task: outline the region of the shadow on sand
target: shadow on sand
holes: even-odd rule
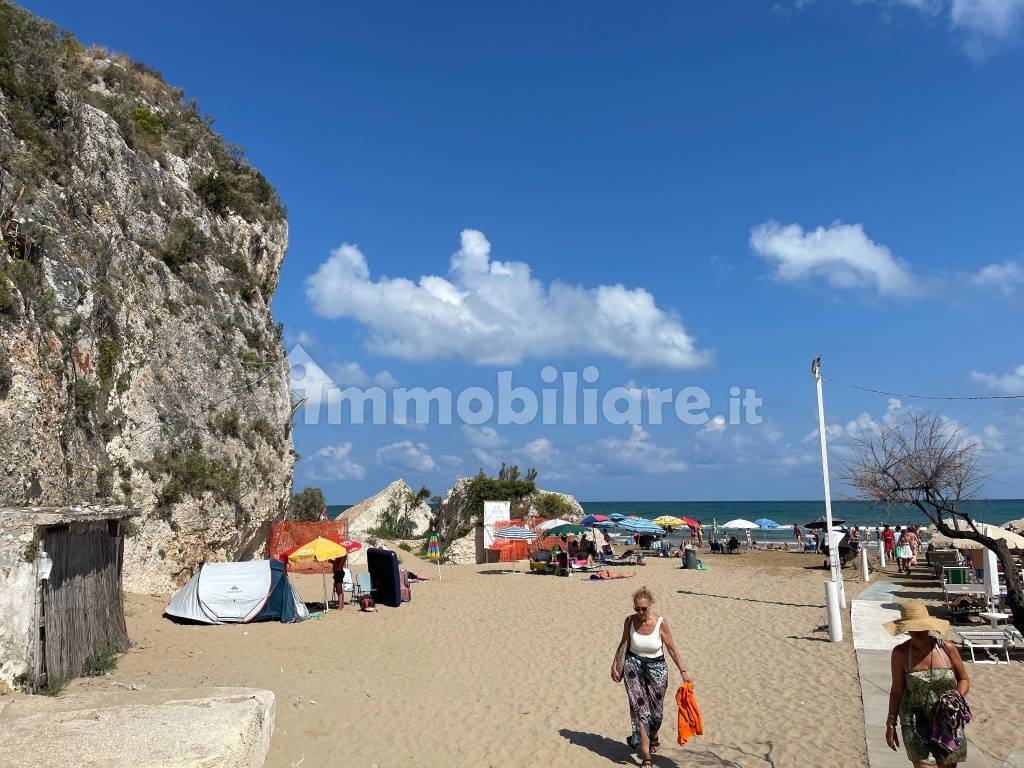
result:
[[[820,608],[824,609],[824,604],[803,604],[779,601],[764,600],[753,598],[747,598],[694,591],[690,590],[677,590],[677,594],[682,594],[694,596],[716,598],[726,600],[767,604],[791,607],[812,608]]]

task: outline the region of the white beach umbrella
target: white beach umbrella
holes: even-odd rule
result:
[[[731,520],[721,525],[721,528],[738,530],[741,529],[754,529],[759,528],[757,524],[751,521],[740,518]]]
[[[562,525],[573,524],[564,519],[555,519],[553,520],[549,520],[542,523],[537,526],[538,531],[539,530],[545,531]]]

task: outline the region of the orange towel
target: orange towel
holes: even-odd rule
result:
[[[694,687],[692,682],[687,682],[680,685],[676,693],[676,701],[678,709],[678,745],[684,745],[691,738],[696,735],[703,735],[703,728],[702,717],[694,695]]]

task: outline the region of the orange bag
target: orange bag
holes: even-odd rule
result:
[[[694,695],[694,687],[692,681],[681,684],[676,693],[676,701],[678,709],[678,745],[685,745],[688,740],[694,736],[703,734],[703,728],[702,717]]]

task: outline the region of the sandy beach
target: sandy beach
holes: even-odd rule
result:
[[[413,571],[434,577],[433,582],[415,585],[413,602],[374,614],[362,614],[351,607],[298,625],[196,626],[176,624],[161,617],[163,598],[129,595],[127,602],[128,626],[134,645],[110,677],[76,681],[73,686],[143,685],[149,687],[252,686],[270,689],[277,695],[277,725],[267,765],[276,768],[304,765],[391,766],[477,765],[500,766],[558,764],[576,766],[638,764],[623,742],[629,731],[628,706],[622,687],[609,680],[608,667],[633,590],[645,583],[656,593],[656,608],[667,617],[697,690],[706,732],[682,748],[675,746],[674,702],[666,701],[667,715],[656,765],[770,766],[863,764],[865,753],[860,696],[851,644],[829,645],[824,630],[823,573],[808,556],[753,552],[738,556],[709,556],[709,572],[680,571],[675,560],[652,560],[632,579],[595,584],[582,579],[500,573],[494,565],[446,567],[440,582],[433,566],[402,552]],[[319,576],[297,576],[296,582],[306,600],[323,599]],[[834,758],[818,753],[826,731]],[[669,700],[680,680],[671,670]],[[847,593],[853,598],[860,586],[850,582]]]

